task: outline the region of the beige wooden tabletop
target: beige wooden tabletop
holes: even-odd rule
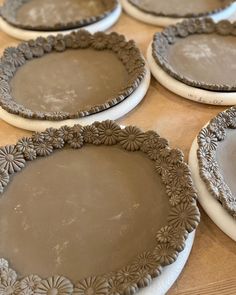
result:
[[[220,230],[214,224],[205,213],[201,210],[202,216],[201,223],[198,228],[192,252],[186,265],[182,273],[177,281],[168,293],[170,295],[209,295],[213,294],[220,295],[236,295],[236,243],[229,238]],[[150,129],[156,130],[160,134],[168,139],[173,147],[179,147],[185,152],[186,160],[193,140],[202,126],[211,118],[224,109],[224,107],[205,105],[186,100],[170,92],[153,79],[148,93],[142,103],[131,112],[123,118],[118,121],[123,124],[133,124],[137,125],[145,130]],[[123,13],[119,21],[112,29],[113,30],[123,34],[129,39],[134,39],[140,47],[145,55],[148,45],[151,40],[154,33],[161,29],[148,25],[146,25],[135,20]],[[11,126],[0,120],[0,145],[15,143],[17,139],[29,133]],[[0,46],[1,54],[5,47],[14,45],[19,42],[1,32],[0,33]]]

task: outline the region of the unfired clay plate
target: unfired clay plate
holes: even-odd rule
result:
[[[178,254],[183,251],[188,234],[195,229],[199,221],[199,212],[196,205],[196,195],[188,166],[183,161],[183,153],[177,149],[170,149],[166,140],[153,131],[143,132],[135,126],[128,126],[122,129],[113,121],[105,121],[84,127],[77,125],[70,127],[65,126],[59,129],[48,129],[42,133],[36,133],[30,138],[22,138],[16,144],[0,148],[0,180],[2,195],[0,202],[1,241],[0,251],[5,258],[0,260],[0,291],[5,292],[11,288],[16,295],[29,292],[33,294],[78,294],[82,295],[93,294],[132,294],[149,285],[153,279],[159,276],[164,268],[178,259]],[[18,275],[8,266],[18,270]]]

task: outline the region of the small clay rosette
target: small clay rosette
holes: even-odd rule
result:
[[[191,0],[157,0],[159,1],[153,0],[126,0],[133,6],[143,12],[150,15],[159,17],[178,18],[183,18],[200,17],[210,15],[219,12],[223,10],[235,1],[229,0],[197,0],[199,1]]]
[[[210,122],[207,126],[202,129],[198,136],[198,159],[201,179],[203,180],[212,196],[219,201],[219,202],[236,221],[236,199],[235,170],[234,165],[235,161],[236,141],[236,108],[234,107],[220,113],[214,118]]]
[[[64,126],[59,129],[48,129],[41,133],[34,133],[32,137],[20,139],[15,145],[10,145],[0,148],[0,179],[2,195],[0,202],[1,241],[0,246],[1,255],[8,258],[11,267],[19,270],[19,276],[10,268],[6,259],[0,259],[0,289],[3,294],[11,288],[15,294],[46,294],[52,289],[59,294],[133,294],[150,284],[154,278],[159,276],[164,268],[178,259],[178,255],[185,247],[185,241],[188,236],[198,225],[200,216],[196,203],[197,195],[193,185],[189,168],[183,160],[183,153],[179,150],[170,148],[166,139],[162,138],[154,131],[143,132],[135,126],[128,126],[122,129],[113,121],[105,121],[82,127],[78,124],[73,127]],[[57,272],[62,276],[50,276]]]
[[[236,57],[235,44],[236,46],[236,35],[235,24],[225,20],[216,23],[209,19],[189,19],[191,20],[181,22],[174,26],[167,27],[163,32],[155,34],[152,46],[152,55],[155,61],[168,75],[181,82],[189,86],[206,90],[221,92],[234,92],[236,89],[236,85],[234,77],[236,72],[234,61]],[[218,103],[222,104],[223,100]]]
[[[7,48],[4,52],[0,65],[0,106],[10,114],[14,114],[24,118],[41,120],[58,121],[81,118],[107,110],[127,99],[133,94],[143,80],[146,73],[145,62],[139,50],[133,41],[126,41],[124,36],[116,33],[107,34],[99,32],[92,35],[87,31],[82,30],[64,36],[60,35],[44,38],[40,37],[20,44],[16,47]]]
[[[118,0],[50,0],[52,1],[44,0],[5,0],[5,1],[1,10],[1,16],[8,23],[18,28],[37,31],[54,31],[78,28],[86,26],[97,22],[103,19],[112,13],[117,8],[118,4]]]

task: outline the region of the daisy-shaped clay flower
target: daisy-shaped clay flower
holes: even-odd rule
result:
[[[99,277],[90,277],[88,278],[80,281],[76,284],[73,295],[86,295],[90,294],[97,295],[106,295],[108,291],[108,282],[105,278]]]
[[[33,54],[28,44],[29,43],[24,42],[20,44],[19,43],[18,50],[24,55],[25,59],[30,60],[33,58]]]
[[[158,265],[155,259],[155,256],[150,252],[145,252],[141,254],[133,261],[132,266],[133,269],[137,271],[138,270],[150,271],[153,270],[158,267]]]
[[[117,280],[121,283],[130,283],[134,281],[136,277],[136,273],[135,268],[131,265],[129,265],[125,267],[118,271],[116,275]]]
[[[99,133],[98,130],[95,126],[91,125],[87,125],[89,126],[85,126],[83,130],[83,134],[84,142],[86,143],[90,143],[92,144],[96,139],[97,141],[98,137]]]
[[[169,215],[168,220],[170,225],[176,227],[180,227],[184,228],[190,232],[194,230],[197,226],[200,221],[200,215],[199,211],[196,206],[190,203],[180,203],[180,204],[174,207],[172,207]]]
[[[34,293],[34,295],[71,295],[73,291],[73,286],[71,282],[67,279],[65,277],[59,276],[54,276],[47,279],[41,281],[38,285]]]
[[[139,270],[137,273],[137,284],[139,288],[143,288],[146,287],[150,285],[152,281],[152,277],[151,276],[147,271],[143,270]]]
[[[125,37],[122,35],[117,34],[119,33],[113,32],[109,34],[108,37],[108,42],[107,47],[110,49],[112,49],[115,45],[125,41]]]
[[[60,129],[60,133],[61,131],[63,139],[66,143],[67,142],[73,138],[73,129],[71,127],[67,126],[62,126]]]
[[[160,157],[156,160],[155,165],[155,170],[161,175],[163,175],[165,173],[169,173],[171,167],[169,162],[167,158]]]
[[[144,135],[142,131],[138,128],[133,126],[129,126],[121,130],[119,137],[119,141],[121,146],[125,149],[129,151],[135,151],[139,150],[142,144],[144,139]]]
[[[0,294],[3,295],[16,295],[20,294],[20,287],[19,282],[12,280],[8,280],[1,282],[0,287]]]
[[[106,145],[113,145],[117,143],[118,141],[121,128],[115,122],[108,120],[101,122],[98,126],[99,139],[101,142],[102,143]]]
[[[8,47],[10,48],[5,49],[3,56],[7,61],[12,63],[16,67],[21,66],[25,63],[25,59],[23,53],[16,48],[12,47]]]
[[[122,287],[122,284],[118,282],[116,278],[114,277],[113,277],[109,279],[108,282],[108,294],[111,295],[120,295],[120,291]]]
[[[37,288],[38,287],[40,282],[41,282],[41,278],[39,276],[35,275],[31,275],[21,280],[20,285],[21,290],[22,290],[27,294],[28,291],[28,294],[34,294],[34,292]]]
[[[161,228],[157,233],[156,238],[158,242],[164,243],[168,243],[171,239],[173,234],[173,230],[172,227],[168,226],[165,226]]]
[[[177,149],[171,149],[169,154],[168,157],[170,163],[175,164],[183,161],[184,157],[183,152],[181,150]]]
[[[24,137],[18,141],[16,145],[17,150],[20,152],[24,152],[29,149],[33,149],[34,147],[34,146],[33,142],[31,138]]]
[[[96,32],[93,36],[92,46],[96,49],[98,50],[102,50],[106,48],[107,44],[107,35],[105,33],[101,32]]]
[[[200,133],[198,137],[198,142],[199,146],[204,148],[208,150],[216,150],[217,146],[217,139],[215,135],[206,128],[203,128]]]
[[[54,49],[59,52],[61,52],[65,51],[66,47],[65,41],[64,40],[60,38],[56,38],[54,45]]]
[[[78,149],[82,147],[83,145],[83,138],[81,134],[79,134],[73,133],[73,137],[70,139],[68,141],[69,146],[74,149]]]
[[[4,169],[0,168],[0,185],[1,183],[2,187],[5,187],[9,182],[9,176],[8,172]]]
[[[25,160],[22,153],[19,152],[14,145],[10,145],[0,148],[0,168],[5,170],[10,174],[20,171],[25,165]]]
[[[53,151],[53,145],[52,147],[51,143],[47,142],[43,141],[45,142],[39,142],[34,144],[35,146],[35,150],[37,155],[42,156],[46,156],[50,155]]]
[[[179,204],[181,200],[181,198],[179,194],[173,194],[169,200],[169,202],[171,206],[175,206]]]
[[[157,261],[163,266],[165,266],[173,263],[177,259],[178,255],[177,251],[172,247],[168,244],[164,244],[166,243],[162,244],[159,244],[155,249],[153,253],[155,256]]]
[[[79,48],[87,48],[91,45],[92,41],[92,36],[88,31],[84,30],[78,30],[80,31],[76,32],[75,37],[76,40]]]
[[[37,158],[37,154],[35,150],[33,149],[27,149],[24,153],[24,158],[29,161],[31,161]]]
[[[171,166],[170,172],[171,174],[171,178],[174,184],[175,183],[179,183],[180,186],[185,185],[189,179],[191,185],[191,175],[190,170],[187,164],[185,163],[178,163],[176,164]]]

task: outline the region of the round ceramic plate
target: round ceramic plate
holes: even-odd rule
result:
[[[199,193],[199,201],[212,220],[229,236],[236,241],[236,204],[235,191],[234,170],[233,165],[234,161],[235,139],[235,107],[219,114],[201,130],[198,136],[194,141],[189,156],[189,162],[194,180]]]
[[[34,41],[20,44],[17,48],[9,48],[5,50],[0,67],[2,80],[0,84],[0,89],[2,94],[0,103],[1,107],[0,115],[5,121],[18,127],[36,131],[42,130],[48,127],[59,127],[66,124],[73,125],[77,123],[85,124],[104,119],[116,119],[127,113],[139,103],[146,93],[150,82],[150,73],[140,52],[133,41],[125,41],[125,37],[116,33],[106,34],[99,32],[92,35],[86,31],[80,31],[69,35],[45,38],[40,37]]]
[[[22,138],[14,145],[10,145],[0,148],[0,184],[3,197],[0,201],[1,211],[1,252],[4,256],[0,261],[1,292],[13,289],[16,295],[29,292],[33,294],[98,294],[106,295],[117,294],[133,294],[149,286],[158,286],[158,276],[161,291],[167,290],[160,284],[167,284],[165,288],[169,287],[182,268],[190,252],[195,230],[200,220],[200,216],[196,203],[197,194],[193,186],[190,170],[183,160],[184,156],[180,150],[170,148],[166,140],[153,131],[143,132],[133,125],[122,128],[113,121],[106,121],[81,127],[79,124],[72,127],[64,126],[59,129],[50,128],[41,133],[35,133],[29,138]],[[19,270],[18,278],[12,268]],[[165,283],[165,276],[170,275]]]
[[[234,34],[234,25],[227,21],[222,21],[218,23],[214,23],[209,19],[198,21],[192,20],[168,27],[161,33],[156,34],[152,43],[149,47],[147,55],[151,70],[156,79],[167,88],[177,94],[189,99],[203,103],[218,105],[232,105],[236,103],[235,94],[236,85],[233,79],[234,66],[231,60],[234,59],[234,44],[236,41]],[[201,33],[192,33],[200,30],[204,31]],[[206,63],[209,66],[205,67]],[[224,69],[224,74],[221,73]],[[222,62],[224,66],[222,69]]]
[[[34,39],[40,36],[45,37],[49,36],[50,35],[56,35],[59,33],[64,35],[70,33],[76,29],[73,30],[69,29],[53,31],[45,31],[35,30],[37,31],[24,29],[12,25],[5,20],[1,17],[0,18],[0,29],[6,33],[7,34],[15,38],[22,40],[29,40]],[[121,10],[121,5],[118,3],[116,8],[110,13],[103,18],[93,23],[86,25],[83,26],[83,29],[85,29],[92,33],[94,33],[98,31],[104,31],[108,29],[114,25],[120,17],[122,9]]]
[[[129,0],[121,0],[122,5],[125,11],[131,16],[143,22],[153,25],[161,26],[163,27],[176,24],[176,23],[181,21],[185,19],[184,17],[170,17],[162,15],[156,15],[145,12],[142,10],[131,4]],[[215,21],[219,21],[224,19],[228,19],[230,17],[235,13],[236,9],[236,4],[232,3],[231,5],[220,11],[208,15],[214,19]],[[179,5],[173,5],[173,7],[179,7]],[[168,1],[161,1],[166,3]]]

